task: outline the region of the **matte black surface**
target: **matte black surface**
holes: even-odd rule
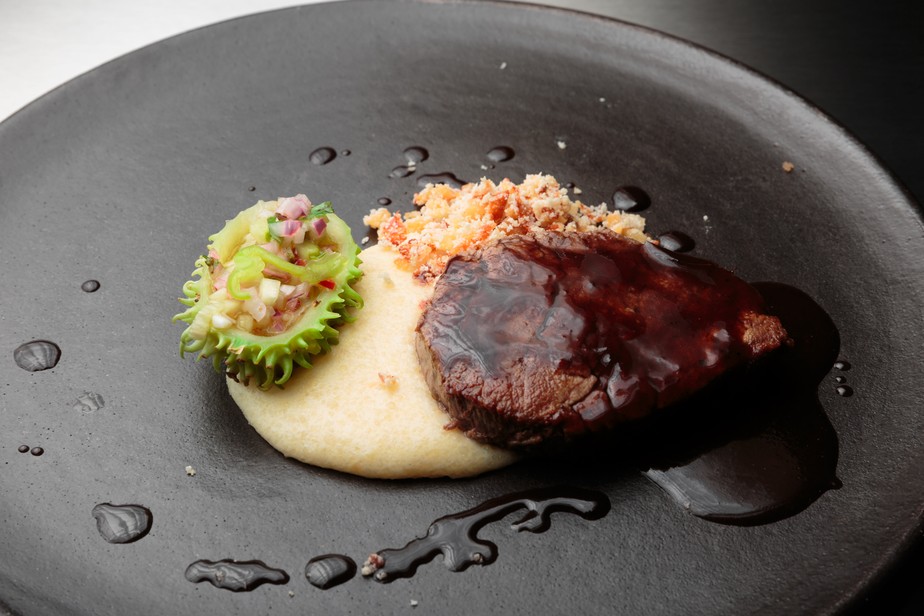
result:
[[[0,599],[21,614],[124,614],[146,605],[151,613],[406,613],[412,598],[432,613],[658,613],[825,612],[844,608],[895,562],[918,528],[924,499],[924,445],[922,441],[922,228],[919,211],[859,144],[801,100],[736,65],[672,39],[619,23],[529,6],[373,3],[309,7],[257,16],[182,35],[123,58],[61,88],[0,125],[0,243],[3,252],[0,346],[9,352],[0,369],[3,473],[0,477]],[[192,365],[176,357],[175,299],[209,233],[253,200],[304,191],[317,200],[330,197],[361,237],[360,216],[382,196],[407,204],[417,179],[386,177],[411,144],[431,151],[417,174],[450,171],[466,179],[548,171],[583,188],[586,202],[602,201],[620,184],[642,185],[655,200],[647,215],[652,233],[679,228],[696,238],[698,254],[721,261],[748,279],[786,281],[810,293],[838,323],[854,396],[846,399],[823,387],[820,397],[841,441],[838,475],[845,485],[792,519],[754,529],[719,526],[686,515],[646,480],[625,468],[571,471],[527,464],[470,481],[371,482],[285,461],[248,428],[209,365]],[[361,560],[368,552],[402,543],[423,532],[432,520],[510,491],[560,482],[607,491],[614,507],[603,521],[558,518],[546,534],[522,536],[494,527],[500,557],[492,566],[453,575],[434,562],[409,580],[381,586],[358,579],[329,591],[314,590],[299,574],[310,557],[335,551]],[[196,559],[257,559],[290,572],[290,584],[237,594],[187,582],[182,573]],[[98,535],[90,510],[102,502],[143,505],[154,513],[151,533],[133,544],[111,545]],[[63,349],[55,369],[29,374],[15,365],[11,350],[32,339],[50,339]],[[516,149],[516,158],[483,173],[487,150],[503,143]],[[323,166],[311,165],[307,156],[320,145],[353,152]],[[45,448],[40,458],[16,451],[23,444]],[[79,288],[89,278],[102,283],[94,294]],[[780,169],[785,159],[798,166],[790,175]]]

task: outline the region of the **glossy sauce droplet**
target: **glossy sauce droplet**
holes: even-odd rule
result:
[[[622,186],[615,190],[612,197],[612,207],[616,210],[628,212],[638,212],[647,209],[651,204],[651,200],[647,193],[638,187],[630,186]]]
[[[853,395],[853,390],[851,386],[845,385],[841,385],[836,388],[836,393],[843,397],[849,397]]]
[[[329,163],[336,158],[337,154],[335,150],[329,147],[320,147],[309,154],[309,160],[312,164],[320,166],[325,165]]]
[[[345,149],[341,151],[340,154],[345,157],[350,156],[352,152],[348,149]]]
[[[251,186],[246,189],[250,192],[252,192],[256,191],[256,187],[255,186]]]
[[[104,401],[101,395],[93,392],[82,392],[73,403],[73,409],[80,412],[87,413],[99,410],[104,407]]]
[[[32,372],[42,371],[53,368],[59,361],[61,354],[60,348],[52,342],[45,340],[35,340],[19,346],[14,350],[13,354],[15,363],[23,369]]]
[[[91,293],[96,292],[100,287],[99,281],[95,280],[88,280],[81,284],[81,288],[84,292]]]
[[[217,561],[200,560],[193,563],[185,570],[185,578],[192,583],[208,582],[218,588],[235,592],[250,591],[265,583],[274,584],[286,584],[289,580],[289,576],[285,571],[273,568],[258,560],[246,561],[223,560]]]
[[[119,544],[134,542],[148,534],[152,524],[152,513],[146,508],[139,505],[115,505],[104,503],[95,506],[91,512],[96,521],[98,531],[103,538],[110,543]]]
[[[314,586],[321,589],[328,589],[346,582],[355,576],[357,569],[356,563],[349,557],[337,554],[326,554],[311,559],[306,566],[305,575],[308,581]]]
[[[674,252],[691,252],[695,247],[695,241],[688,235],[679,231],[669,231],[658,236],[657,238],[662,248]]]
[[[386,197],[381,197],[377,199],[377,203],[382,206],[387,206],[391,204],[392,203],[391,199],[390,199]]]
[[[765,299],[768,312],[778,316],[795,344],[780,348],[747,371],[735,375],[721,386],[680,406],[661,426],[651,425],[652,434],[659,434],[653,451],[647,452],[654,465],[644,473],[664,490],[682,507],[696,516],[718,523],[747,526],[774,522],[802,511],[837,483],[838,438],[818,399],[818,386],[833,365],[839,346],[839,332],[823,309],[802,291],[776,283],[759,283],[754,285]]]
[[[429,154],[428,150],[420,146],[412,146],[404,150],[404,155],[407,161],[412,165],[425,161],[429,158]]]
[[[846,361],[840,360],[835,362],[833,366],[836,370],[843,371],[847,371],[851,369],[851,364]]]
[[[455,189],[459,189],[468,182],[460,179],[450,172],[443,172],[443,173],[424,175],[420,176],[417,181],[418,188],[423,188],[428,184],[445,184]]]
[[[495,163],[499,163],[508,161],[514,158],[515,154],[514,149],[508,146],[497,146],[488,151],[486,155],[489,160]]]
[[[847,382],[847,381],[846,377],[839,375],[838,375],[834,377],[834,382],[838,384],[843,384]]]
[[[389,178],[397,179],[406,177],[414,173],[415,169],[410,166],[402,165],[394,168],[392,170],[389,174]]]
[[[27,445],[20,445],[18,448],[18,452],[21,453],[26,453],[30,451],[30,447]]]
[[[511,526],[514,530],[538,533],[546,531],[551,526],[551,512],[573,513],[588,521],[603,518],[611,508],[609,500],[604,493],[577,488],[560,487],[526,491],[492,499],[473,509],[440,518],[431,524],[425,536],[411,541],[403,548],[382,550],[370,556],[363,568],[363,575],[372,575],[376,581],[387,583],[399,578],[411,577],[420,566],[442,553],[444,565],[452,571],[462,571],[473,564],[488,565],[497,559],[497,545],[476,535],[482,527],[521,509],[526,511],[525,515]]]
[[[45,450],[41,447],[36,446],[31,449],[30,452],[33,456],[40,456],[44,454]]]

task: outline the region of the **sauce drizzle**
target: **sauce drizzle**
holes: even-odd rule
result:
[[[527,513],[511,526],[514,530],[538,533],[546,531],[551,525],[551,514],[555,512],[571,513],[589,521],[603,518],[610,509],[609,499],[604,493],[573,487],[555,487],[518,492],[490,500],[475,508],[440,518],[431,524],[425,536],[413,540],[400,549],[385,549],[371,555],[364,565],[362,574],[384,583],[413,576],[419,566],[442,554],[444,565],[452,571],[463,571],[473,564],[488,565],[497,559],[497,546],[493,542],[479,538],[477,534],[482,527],[524,508]]]

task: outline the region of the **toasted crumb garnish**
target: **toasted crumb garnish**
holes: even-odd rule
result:
[[[384,558],[377,553],[373,553],[372,552],[361,567],[361,576],[367,577],[375,574],[377,570],[384,566],[385,562]]]
[[[372,228],[379,228],[392,216],[386,207],[381,207],[370,211],[370,214],[364,217],[364,223]]]
[[[398,379],[394,376],[386,373],[378,372],[378,377],[383,386],[387,389],[393,389],[397,388],[398,383]]]
[[[196,475],[196,471],[192,466],[188,465],[185,468],[186,475],[191,476],[191,477]]]
[[[795,165],[791,162],[785,160],[782,164],[782,168],[786,173],[790,173],[795,169]]]
[[[363,222],[378,231],[379,240],[394,247],[400,255],[398,263],[422,280],[432,281],[442,273],[451,257],[495,239],[542,229],[557,231],[588,231],[605,228],[640,242],[649,240],[644,232],[645,220],[640,215],[608,210],[605,204],[590,206],[569,198],[566,190],[550,175],[528,175],[519,186],[506,178],[499,183],[483,178],[478,184],[466,184],[459,190],[443,184],[429,184],[413,197],[420,210],[403,214],[390,212],[385,208],[373,209]]]

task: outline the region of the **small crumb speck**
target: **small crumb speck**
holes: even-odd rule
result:
[[[363,237],[361,241],[361,244],[367,244],[370,240],[371,239],[367,236],[365,237]]]
[[[606,101],[607,100],[603,97],[600,97],[599,100],[600,103],[605,103]]]
[[[384,558],[377,553],[371,553],[364,563],[361,569],[361,574],[365,577],[373,576],[385,563]],[[381,572],[382,576],[376,575],[376,579],[384,579],[384,572]]]
[[[418,600],[414,599],[413,598],[410,602],[410,606],[413,607],[417,607],[419,604]]]
[[[483,170],[489,170],[489,167],[483,164],[481,164],[480,167]]]
[[[185,469],[186,474],[191,477],[196,475],[196,471],[193,466],[187,465]]]
[[[291,598],[295,596],[295,592],[291,590],[288,591],[288,596]]]
[[[394,376],[386,373],[379,372],[378,377],[382,384],[386,389],[395,389],[398,385],[398,379]]]
[[[704,215],[703,217],[703,221],[708,221],[709,219],[708,215]]]
[[[499,64],[499,69],[502,70],[503,70],[507,67],[507,63],[505,62],[501,62],[500,66]]]
[[[557,144],[558,148],[562,150],[566,149],[567,145],[565,141],[561,140],[557,140]]]
[[[578,187],[574,187],[573,189],[573,193],[576,195],[578,195],[582,194],[583,191]]]
[[[792,162],[788,161],[784,161],[782,164],[782,168],[784,172],[789,173],[790,173],[795,169],[795,165]]]

